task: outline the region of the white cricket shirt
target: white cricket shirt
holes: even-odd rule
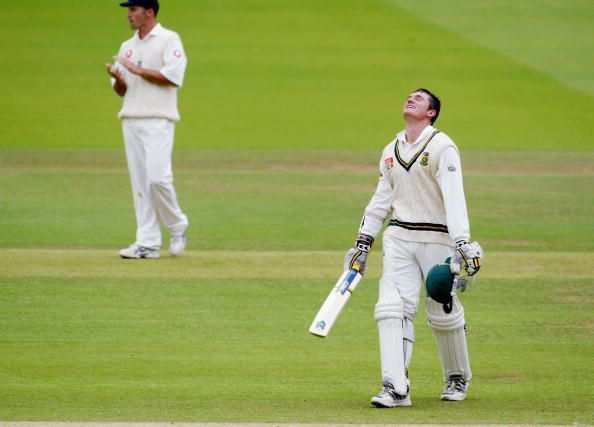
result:
[[[132,61],[143,68],[157,70],[177,86],[160,86],[131,73],[120,64],[116,64],[116,68],[123,72],[127,88],[123,101],[123,105],[118,115],[119,119],[130,118],[162,118],[176,121],[180,119],[177,104],[177,91],[182,85],[187,61],[181,40],[178,34],[161,26],[158,24],[141,40],[137,30],[132,38],[124,42],[118,54]],[[116,81],[112,78],[112,85]]]
[[[469,240],[470,234],[466,203],[464,193],[460,158],[457,147],[448,136],[431,126],[427,126],[416,141],[410,145],[406,140],[406,131],[401,131],[394,140],[387,145],[383,151],[379,166],[380,176],[377,188],[366,209],[359,232],[376,237],[386,219],[390,221],[385,233],[407,241],[448,244],[452,245],[459,240]]]

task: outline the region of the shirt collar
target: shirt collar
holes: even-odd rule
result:
[[[436,129],[432,126],[428,124],[423,130],[416,141],[408,145],[415,145],[419,143],[419,142],[424,140]],[[403,130],[397,134],[397,138],[399,142],[406,143],[406,129]]]
[[[159,35],[163,33],[163,28],[160,23],[156,23],[156,24],[151,30],[145,37],[145,38],[141,40],[145,40],[149,37],[155,36]],[[140,39],[138,30],[137,29],[134,36],[140,40]]]

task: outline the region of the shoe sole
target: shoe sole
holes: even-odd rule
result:
[[[130,257],[121,255],[119,256],[123,259],[157,259],[160,257]]]
[[[412,406],[412,402],[411,401],[405,402],[400,402],[393,405],[386,405],[378,401],[371,401],[372,405],[378,408],[385,408],[404,407],[408,407]]]
[[[129,256],[121,254],[119,254],[120,257],[124,259],[157,259],[161,256]]]
[[[448,396],[450,395],[444,396],[442,394],[441,399],[443,401],[461,401],[465,400],[466,395],[462,396]]]

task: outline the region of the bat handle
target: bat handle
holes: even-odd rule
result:
[[[455,273],[453,281],[452,289],[450,293],[453,298],[456,294],[456,290],[457,291],[459,275]]]

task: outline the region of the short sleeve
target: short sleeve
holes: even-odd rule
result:
[[[159,70],[160,73],[176,86],[181,87],[183,82],[187,61],[181,40],[177,37],[172,38],[167,47],[164,54],[164,61],[165,65]]]

